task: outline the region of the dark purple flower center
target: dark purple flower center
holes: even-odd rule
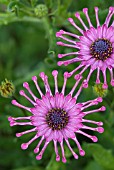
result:
[[[64,128],[67,124],[69,119],[68,113],[62,109],[60,108],[55,108],[51,109],[47,114],[46,117],[46,121],[49,127],[53,129],[51,130],[60,130]]]
[[[102,60],[103,61],[110,57],[113,51],[112,44],[110,41],[104,38],[100,39],[98,39],[93,43],[92,44],[90,47],[90,52],[91,50],[90,54],[94,57],[92,58],[96,58],[98,60]]]

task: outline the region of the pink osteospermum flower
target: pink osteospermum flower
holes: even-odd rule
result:
[[[64,61],[59,61],[58,64],[60,67],[62,64],[66,66],[72,63],[79,62],[81,62],[79,66],[69,73],[69,76],[73,75],[75,72],[81,68],[83,68],[79,74],[78,76],[82,74],[86,69],[90,67],[90,71],[85,81],[85,85],[88,86],[88,83],[90,78],[93,71],[97,69],[97,74],[96,83],[99,84],[100,82],[100,72],[101,70],[104,78],[103,88],[108,88],[106,76],[106,73],[107,67],[110,72],[111,78],[111,85],[114,86],[113,67],[114,69],[114,20],[110,26],[109,25],[110,21],[114,13],[114,7],[110,7],[109,10],[108,14],[105,21],[103,25],[100,25],[100,23],[98,15],[98,7],[95,7],[95,14],[97,26],[95,29],[91,22],[88,13],[88,8],[84,8],[83,11],[87,19],[89,26],[89,28],[86,26],[79,13],[77,12],[76,11],[75,16],[80,22],[84,28],[84,30],[83,30],[78,26],[77,26],[72,18],[68,18],[68,20],[82,35],[82,36],[61,30],[60,31],[56,33],[56,36],[61,38],[66,41],[70,43],[71,44],[66,44],[62,42],[57,42],[57,45],[64,46],[76,49],[76,52],[74,52],[63,54],[58,54],[58,58],[63,58],[67,56],[74,55],[78,55],[72,59]],[[76,41],[72,40],[65,36],[70,36],[76,39]]]
[[[79,150],[79,154],[84,157],[85,153],[80,144],[76,136],[76,134],[80,134],[85,136],[89,138],[94,142],[97,142],[97,137],[95,136],[90,135],[83,131],[84,129],[89,130],[96,131],[100,133],[101,133],[105,130],[102,127],[103,123],[101,122],[97,122],[92,120],[88,120],[84,118],[86,115],[105,110],[104,106],[96,110],[84,111],[85,109],[90,107],[91,106],[96,105],[100,102],[102,102],[102,98],[98,98],[82,103],[78,103],[76,102],[79,95],[83,87],[83,83],[80,87],[76,94],[73,97],[73,94],[78,84],[82,78],[82,76],[78,79],[69,93],[69,94],[65,95],[65,91],[68,75],[67,71],[64,74],[64,81],[63,86],[61,92],[58,91],[58,86],[57,77],[58,73],[55,69],[52,73],[52,74],[54,78],[55,86],[55,94],[53,95],[50,88],[48,81],[48,77],[42,72],[40,74],[41,79],[43,80],[46,92],[47,93],[43,94],[38,84],[36,76],[33,76],[32,79],[42,99],[38,99],[33,93],[30,88],[28,83],[26,81],[23,85],[24,89],[25,87],[34,100],[31,100],[22,89],[19,94],[23,96],[34,105],[33,106],[32,108],[27,107],[18,103],[16,100],[12,100],[12,104],[24,109],[32,113],[32,116],[13,118],[15,117],[9,117],[8,119],[10,123],[10,126],[19,125],[24,125],[22,126],[31,125],[32,129],[22,132],[16,134],[17,138],[25,134],[32,132],[36,132],[36,135],[26,143],[23,143],[21,146],[22,149],[27,149],[30,144],[34,141],[40,138],[40,140],[38,144],[34,150],[35,153],[40,153],[36,156],[37,161],[41,159],[46,148],[48,144],[53,140],[56,157],[56,161],[60,161],[60,157],[58,152],[58,148],[57,144],[59,143],[61,148],[62,154],[62,162],[66,162],[66,159],[64,149],[63,141],[65,141],[68,147],[72,153],[75,159],[78,159],[78,156],[74,151],[69,142],[69,138],[73,140],[76,144]],[[91,123],[96,125],[98,126],[94,128],[89,126],[84,125],[84,123]],[[40,146],[42,143],[44,139],[45,143],[43,147],[40,152],[39,151]],[[24,120],[29,120],[26,122],[22,120]]]

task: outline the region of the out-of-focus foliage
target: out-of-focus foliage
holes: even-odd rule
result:
[[[33,90],[36,93],[31,77],[39,74],[42,70],[48,74],[52,89],[54,85],[51,76],[51,71],[54,69],[59,69],[59,85],[61,89],[63,78],[62,76],[64,71],[71,71],[76,65],[71,65],[67,67],[57,67],[57,54],[67,51],[71,52],[71,49],[59,47],[56,46],[56,41],[55,32],[62,29],[75,31],[71,25],[67,21],[67,17],[72,17],[76,20],[74,13],[79,10],[83,18],[82,8],[88,7],[93,24],[95,24],[94,6],[98,6],[100,10],[99,14],[101,23],[103,22],[108,11],[109,6],[114,6],[114,1],[108,0],[43,0],[0,0],[0,82],[6,78],[13,81],[16,88],[15,96],[22,104],[24,101],[24,105],[28,105],[27,101],[20,97],[18,92],[22,87],[22,82],[27,81],[30,83]],[[64,164],[60,162],[58,164],[55,160],[55,154],[53,154],[53,147],[50,143],[41,161],[37,161],[33,152],[34,147],[37,143],[37,141],[29,147],[27,151],[22,151],[20,147],[21,143],[28,141],[32,136],[34,134],[29,134],[17,139],[14,134],[18,131],[22,131],[28,127],[15,127],[11,128],[6,118],[10,115],[15,117],[24,115],[23,111],[11,105],[11,100],[9,97],[8,99],[0,97],[0,170],[51,170],[49,169],[58,170],[67,170],[71,169],[82,170],[114,170],[114,101],[113,97],[114,93],[114,89],[110,86],[107,94],[104,98],[103,104],[108,108],[105,113],[98,113],[88,116],[89,119],[100,120],[104,122],[105,133],[97,135],[99,139],[99,144],[91,144],[91,141],[83,137],[77,136],[86,152],[85,157],[79,157],[79,160],[75,160],[66,146],[65,149],[66,155],[68,162]],[[89,99],[93,99],[96,97],[93,92],[92,87],[94,84],[94,77],[93,75],[88,89],[84,89],[78,101],[85,101]],[[40,11],[40,17],[37,15],[36,10],[39,4],[47,7]],[[71,88],[74,82],[73,78],[67,83],[68,90]],[[74,143],[71,144],[77,153],[77,149]],[[39,80],[42,90],[43,88],[43,83]]]

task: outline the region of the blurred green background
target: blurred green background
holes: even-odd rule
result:
[[[57,47],[56,42],[57,40],[55,36],[56,32],[61,29],[69,30],[75,32],[72,26],[68,23],[67,18],[71,17],[75,18],[73,14],[77,11],[81,12],[84,7],[88,7],[92,22],[95,26],[94,6],[98,6],[100,9],[99,14],[102,25],[108,12],[108,8],[114,5],[114,1],[108,0],[36,0],[0,0],[0,82],[6,78],[13,81],[16,89],[15,96],[20,102],[27,106],[30,104],[19,95],[19,90],[23,89],[22,84],[25,80],[29,82],[33,91],[37,94],[36,90],[31,78],[34,75],[38,76],[41,71],[46,72],[49,77],[49,81],[52,89],[54,86],[53,79],[51,73],[52,69],[59,69],[59,88],[62,87],[64,71],[69,71],[75,68],[75,64],[67,67],[58,67],[56,63],[58,62],[57,53],[62,53],[73,51],[64,47]],[[114,90],[109,84],[108,94],[104,98],[103,104],[100,104],[94,108],[104,105],[108,108],[105,112],[97,113],[90,115],[86,118],[105,122],[104,123],[105,132],[102,134],[92,132],[88,132],[99,137],[99,143],[94,144],[88,139],[79,135],[78,138],[87,154],[83,157],[80,156],[78,160],[75,160],[65,144],[65,151],[68,163],[64,164],[62,162],[56,163],[54,154],[52,141],[47,148],[41,161],[37,161],[33,152],[33,150],[37,144],[37,141],[32,144],[27,150],[23,151],[20,147],[21,143],[27,142],[34,134],[29,134],[17,139],[14,133],[23,131],[30,128],[28,127],[10,127],[7,119],[9,115],[16,117],[23,116],[23,112],[18,108],[11,105],[11,98],[4,98],[0,96],[0,170],[44,170],[42,169],[51,170],[70,170],[68,169],[77,170],[114,170],[114,98],[113,100]],[[90,84],[88,89],[84,89],[79,98],[79,102],[98,97],[92,91],[95,81],[94,73],[91,79]],[[68,82],[67,87],[68,92],[75,82],[72,77]],[[77,148],[73,142],[71,145],[78,154]],[[42,11],[39,11],[38,6],[39,4],[43,4]],[[39,80],[39,84],[43,90],[43,83]],[[111,80],[107,72],[108,82]],[[87,77],[88,71],[83,75]]]

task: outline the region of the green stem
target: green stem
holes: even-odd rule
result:
[[[7,24],[13,22],[31,22],[38,23],[42,23],[42,20],[34,17],[28,16],[21,17],[17,17],[13,15],[6,15],[0,14],[0,25],[3,24]],[[41,24],[38,25],[41,26]]]
[[[54,31],[52,24],[49,23],[52,23],[52,19],[51,19],[47,17],[45,17],[44,19],[43,17],[43,22],[47,37],[48,37],[49,43],[49,47],[48,52],[53,51],[56,47],[56,39]]]
[[[48,170],[50,170],[54,161],[55,157],[55,156],[56,155],[52,154],[51,158],[45,169]]]
[[[21,2],[18,3],[20,4],[27,10],[33,11],[32,10],[34,9],[30,9],[32,8],[26,5]],[[30,0],[30,1],[31,1],[32,0]]]
[[[21,9],[19,10],[33,17],[35,15],[33,13],[24,9]]]

